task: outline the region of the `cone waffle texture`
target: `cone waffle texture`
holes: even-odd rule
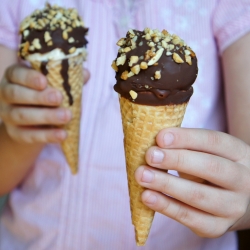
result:
[[[139,185],[137,183],[134,177],[135,170],[141,165],[146,164],[145,157],[145,153],[148,148],[156,144],[155,141],[156,136],[161,129],[169,127],[179,127],[183,119],[186,109],[187,103],[178,105],[158,106],[149,106],[136,104],[120,96],[120,104],[124,136],[124,144],[126,160],[126,165],[130,199],[130,203],[132,222],[135,228],[136,240],[137,245],[140,246],[144,245],[147,239],[154,216],[154,211],[150,209],[141,202],[141,194],[145,189]]]
[[[49,85],[57,89],[61,92],[63,96],[63,100],[61,106],[70,109],[72,113],[73,117],[69,123],[63,127],[67,132],[68,135],[66,139],[62,144],[62,148],[66,158],[71,170],[72,174],[76,174],[78,170],[78,159],[79,137],[80,124],[81,106],[81,100],[83,81],[82,63],[84,58],[83,54],[63,60],[68,60],[69,67],[68,68],[68,81],[70,85],[71,89],[70,91],[73,98],[73,103],[74,104],[70,105],[69,98],[63,86],[64,79],[61,73],[62,65],[62,60],[53,61],[53,60],[48,61],[46,67],[48,72],[46,76],[48,81]],[[31,61],[31,66],[35,69],[41,71],[41,61]]]

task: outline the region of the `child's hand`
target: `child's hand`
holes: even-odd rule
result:
[[[69,122],[71,118],[71,111],[59,106],[62,101],[62,95],[58,90],[48,87],[46,77],[40,73],[36,71],[20,65],[14,65],[7,69],[4,77],[0,83],[0,117],[5,124],[7,132],[11,138],[18,142],[33,143],[37,142],[41,143],[56,142],[62,142],[67,136],[65,131],[59,127]],[[83,74],[88,77],[88,71],[87,74]]]
[[[169,217],[187,226],[198,235],[204,237],[216,237],[220,236],[229,230],[236,230],[246,228],[250,226],[249,220],[250,216],[249,206],[250,198],[250,147],[242,141],[234,137],[224,133],[199,129],[169,128],[171,129],[164,129],[158,134],[157,139],[158,147],[153,147],[148,150],[146,154],[146,161],[151,166],[142,166],[138,168],[135,174],[136,179],[140,185],[148,189],[142,195],[142,200],[148,207]],[[167,169],[174,170],[195,176],[207,180],[203,184],[177,177],[166,173]]]

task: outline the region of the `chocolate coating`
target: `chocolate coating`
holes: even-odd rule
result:
[[[75,9],[66,9],[56,6],[52,6],[48,4],[43,10],[36,10],[22,22],[20,28],[21,40],[21,44],[19,50],[19,54],[21,58],[25,59],[28,55],[36,53],[44,54],[53,50],[57,48],[61,49],[65,55],[72,53],[72,48],[74,49],[86,47],[87,43],[85,36],[88,32],[88,28],[85,28],[82,21],[80,17]]]
[[[19,56],[24,59],[31,54],[37,53],[42,55],[52,51],[55,49],[60,49],[66,55],[72,54],[78,48],[85,48],[87,43],[85,36],[88,32],[88,28],[85,28],[80,17],[75,9],[65,9],[54,5],[46,4],[46,7],[42,10],[36,10],[22,22],[20,26],[21,42],[19,52]],[[63,79],[63,86],[69,100],[69,104],[72,105],[74,101],[71,91],[71,87],[69,81],[68,70],[69,66],[68,59],[62,59],[62,67],[60,72]],[[48,61],[41,61],[41,71],[44,75],[48,75],[47,65]]]
[[[173,59],[173,55],[166,55],[167,50],[169,53],[170,51],[165,48],[160,58],[155,65],[150,66],[146,69],[140,69],[139,73],[127,78],[126,80],[122,79],[122,73],[125,71],[130,71],[129,59],[133,56],[139,56],[139,61],[131,66],[140,65],[141,62],[145,62],[145,53],[152,48],[147,44],[151,41],[145,39],[145,33],[143,32],[134,30],[134,32],[137,37],[135,48],[126,53],[126,60],[124,64],[118,66],[118,70],[116,73],[116,78],[117,82],[114,87],[115,91],[121,94],[125,98],[139,104],[155,106],[174,104],[179,104],[188,102],[193,92],[192,84],[193,84],[197,76],[198,71],[197,64],[197,58],[191,49],[184,45],[175,44],[171,41],[168,42],[169,46],[171,43],[175,48],[170,53],[177,53],[183,61],[183,63],[178,63]],[[189,48],[193,56],[191,60],[193,65],[189,65],[186,61],[185,52]],[[132,90],[138,94],[136,99],[133,100],[129,92]],[[160,71],[160,80],[155,77],[155,71]],[[161,39],[157,44],[156,51],[161,48]],[[123,52],[119,52],[117,56],[118,57],[122,56]],[[129,40],[129,31],[126,39]],[[127,46],[125,44],[122,48]]]

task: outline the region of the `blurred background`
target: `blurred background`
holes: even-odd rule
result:
[[[250,248],[250,230],[246,230],[238,232],[239,242],[239,250],[249,250]],[[6,203],[7,199],[7,196],[3,196],[5,197],[0,197],[0,215],[1,217],[1,213],[5,203]],[[188,249],[186,250],[190,250],[192,249]],[[214,250],[216,249],[212,249],[210,250]]]

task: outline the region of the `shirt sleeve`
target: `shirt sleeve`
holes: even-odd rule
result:
[[[0,44],[5,46],[11,49],[17,50],[19,41],[18,31],[19,29],[19,23],[18,16],[19,18],[18,9],[19,1],[17,0],[14,1],[10,0],[1,0],[0,3]]]
[[[218,0],[218,2],[214,12],[212,23],[212,27],[214,35],[217,41],[219,52],[220,54],[229,46],[241,37],[248,33],[250,30],[250,0]]]

